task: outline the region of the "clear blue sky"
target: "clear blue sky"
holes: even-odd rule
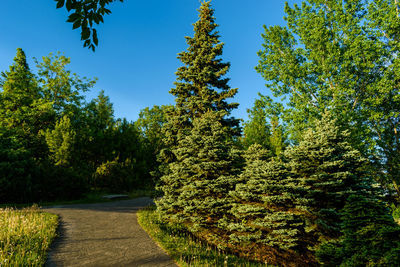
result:
[[[52,0],[1,0],[0,71],[5,71],[11,63],[19,46],[26,52],[31,68],[34,69],[33,57],[40,58],[58,50],[71,58],[70,70],[82,76],[99,78],[97,84],[87,95],[88,100],[95,97],[102,88],[109,97],[114,105],[115,117],[125,117],[129,120],[136,120],[141,109],[152,105],[172,104],[174,100],[169,91],[175,80],[175,71],[181,64],[176,58],[177,54],[187,48],[184,36],[193,36],[192,24],[197,20],[197,9],[200,5],[198,0],[127,0],[123,3],[116,2],[111,5],[112,14],[105,17],[105,23],[98,27],[99,46],[94,53],[82,46],[79,30],[72,30],[72,24],[66,22],[67,10],[55,8],[56,3]],[[258,92],[268,94],[264,81],[254,69],[258,62],[257,52],[262,46],[263,25],[283,25],[283,14],[284,0],[213,0],[216,21],[219,25],[221,39],[225,44],[223,59],[230,62],[232,67],[228,75],[231,80],[229,86],[240,89],[234,100],[240,103],[239,109],[232,114],[243,119],[247,118],[246,108],[251,108]],[[289,0],[290,4],[301,1]]]

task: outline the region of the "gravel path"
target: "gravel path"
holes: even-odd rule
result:
[[[98,267],[105,266],[148,266],[154,267],[177,266],[164,251],[158,247],[137,222],[136,212],[139,208],[144,207],[152,203],[151,198],[138,198],[136,199],[104,203],[57,206],[44,208],[45,211],[59,215],[61,220],[59,230],[60,235],[55,241],[50,251],[48,260],[46,266],[94,266]]]

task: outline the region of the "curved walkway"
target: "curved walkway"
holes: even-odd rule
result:
[[[48,260],[46,266],[94,266],[98,267],[105,266],[148,266],[154,267],[177,266],[164,251],[158,247],[137,222],[136,211],[141,208],[153,203],[150,198],[139,198],[136,199],[94,204],[85,204],[58,206],[44,208],[45,211],[56,214],[60,216],[59,236],[55,241],[50,251]]]

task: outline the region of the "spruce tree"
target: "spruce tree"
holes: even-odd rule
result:
[[[230,232],[231,248],[244,255],[260,261],[266,261],[270,264],[276,264],[284,266],[312,266],[316,263],[311,253],[306,250],[308,243],[302,216],[306,211],[299,205],[302,201],[300,194],[301,185],[297,179],[291,177],[286,163],[280,158],[271,158],[272,153],[264,149],[258,143],[249,147],[245,154],[246,164],[234,191],[229,193],[234,202],[231,212],[231,216],[226,218],[225,223],[221,225]]]
[[[173,172],[171,179],[178,177],[182,184],[181,188],[177,189],[179,193],[176,204],[180,210],[174,215],[177,220],[185,223],[191,231],[196,232],[202,230],[207,232],[209,241],[214,241],[218,239],[212,238],[211,229],[215,227],[219,220],[226,212],[230,200],[227,193],[234,188],[236,182],[234,175],[239,173],[238,163],[238,155],[232,148],[234,142],[226,140],[226,130],[222,127],[221,120],[224,112],[206,112],[203,116],[194,119],[192,128],[189,135],[179,141],[178,146],[174,152],[178,160],[170,166]]]
[[[235,173],[234,155],[230,152],[233,138],[240,134],[239,120],[229,116],[231,110],[237,107],[237,103],[228,103],[227,99],[233,97],[238,89],[232,89],[228,84],[229,79],[224,77],[231,64],[223,62],[221,58],[223,47],[223,43],[219,41],[219,37],[210,1],[202,2],[199,12],[199,19],[194,25],[194,37],[185,37],[189,46],[187,50],[178,54],[178,57],[184,65],[178,69],[175,87],[169,92],[175,96],[175,106],[167,114],[167,123],[163,126],[164,140],[166,147],[160,154],[164,164],[164,174],[161,179],[162,183],[160,187],[164,195],[157,203],[159,212],[167,218],[187,223],[189,230],[197,231],[210,224],[215,223],[222,210],[221,206],[228,191],[233,187],[231,175]]]
[[[348,142],[349,137],[347,131],[342,131],[336,121],[326,111],[323,115],[321,120],[316,120],[314,128],[307,131],[299,145],[287,150],[285,154],[290,163],[291,175],[300,181],[301,189],[298,193],[304,200],[301,204],[307,212],[304,217],[307,232],[312,236],[312,243],[316,245],[323,241],[339,237],[341,220],[339,211],[344,207],[346,200],[351,194],[370,191],[369,180],[365,172],[366,166],[366,161],[361,157],[360,153],[351,146]]]
[[[354,194],[348,198],[347,202],[342,212],[342,217],[343,223],[341,228],[343,236],[339,239],[322,244],[316,254],[321,263],[326,266],[397,266],[400,262],[400,226],[396,224],[384,203],[380,201],[371,194]]]

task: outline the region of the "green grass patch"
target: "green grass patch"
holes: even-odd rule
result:
[[[33,206],[33,207],[20,210],[10,209],[0,209],[0,266],[43,266],[46,260],[47,252],[51,243],[55,237],[58,223],[58,216],[42,212],[37,206]]]
[[[179,266],[239,266],[243,267],[268,266],[272,266],[254,262],[252,262],[234,255],[222,251],[201,242],[190,235],[179,225],[172,225],[161,221],[155,210],[154,206],[140,210],[138,213],[138,221],[141,226],[172,258]]]

